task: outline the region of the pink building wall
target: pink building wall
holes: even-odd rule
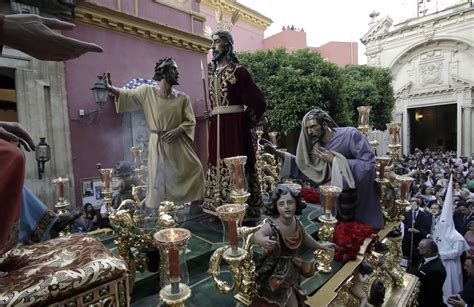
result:
[[[265,49],[284,48],[288,50],[292,50],[304,48],[310,48],[316,52],[320,53],[321,57],[326,59],[331,62],[336,64],[341,67],[343,67],[349,64],[358,64],[358,46],[356,42],[330,42],[318,47],[313,47],[307,46],[306,33],[304,32],[288,30],[284,30],[276,34],[265,39],[263,44]]]
[[[307,44],[306,33],[297,31],[288,30],[284,30],[280,32],[265,39],[263,43],[263,48],[268,50],[276,48],[285,48],[288,50],[307,48]]]
[[[114,167],[116,162],[125,158],[122,123],[123,115],[116,113],[111,99],[104,106],[95,122],[89,123],[88,117],[82,119],[79,115],[79,109],[84,109],[86,113],[96,108],[90,89],[96,81],[96,77],[107,71],[111,73],[112,83],[120,87],[135,77],[151,79],[153,75],[155,63],[158,59],[164,56],[171,56],[175,58],[178,64],[180,72],[180,85],[175,88],[183,91],[190,96],[196,116],[201,116],[204,110],[204,95],[202,84],[200,62],[206,63],[206,55],[201,53],[179,49],[108,30],[76,22],[76,30],[64,34],[78,39],[96,43],[104,47],[104,53],[100,54],[91,53],[74,60],[65,62],[66,86],[70,124],[71,144],[76,201],[77,205],[81,206],[81,178],[98,177],[96,163],[101,163],[103,167]],[[206,165],[205,132],[203,125],[198,125],[195,136],[195,147],[204,165]],[[190,31],[190,25],[175,19],[174,24]],[[103,2],[117,2],[104,0]]]
[[[312,49],[320,53],[321,57],[325,58],[341,67],[351,64],[358,64],[358,44],[355,42],[330,42],[318,47]]]

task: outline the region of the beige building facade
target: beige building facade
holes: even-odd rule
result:
[[[414,147],[449,150],[455,150],[458,155],[471,156],[474,152],[474,115],[473,111],[474,101],[474,8],[471,2],[466,2],[429,15],[404,21],[392,27],[393,20],[388,16],[373,20],[369,26],[369,30],[361,40],[366,45],[367,65],[390,68],[393,75],[393,85],[396,96],[396,103],[392,120],[402,123],[402,147],[404,155],[413,151]]]

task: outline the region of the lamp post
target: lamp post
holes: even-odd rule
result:
[[[97,80],[93,87],[91,88],[92,94],[93,92],[94,101],[101,106],[108,101],[108,91],[103,80],[102,76],[97,76]]]
[[[42,174],[44,171],[44,163],[50,161],[51,155],[51,150],[50,146],[46,143],[45,138],[46,137],[40,137],[40,142],[36,147],[35,154],[36,152],[36,158],[38,166],[38,172],[40,181],[42,178]]]

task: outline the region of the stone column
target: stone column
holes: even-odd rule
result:
[[[457,93],[457,143],[457,156],[463,155],[462,154],[462,143],[463,137],[462,137],[465,132],[463,128],[462,104],[462,100],[459,99],[460,95],[461,97],[463,96],[458,94],[460,93]]]
[[[463,125],[463,134],[464,138],[463,147],[463,155],[468,156],[470,156],[473,152],[474,151],[472,147],[472,136],[473,138],[472,131],[472,107],[470,106],[465,106],[463,110],[463,118],[464,116]]]

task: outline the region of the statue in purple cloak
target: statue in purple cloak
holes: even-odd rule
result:
[[[266,150],[280,157],[283,161],[281,177],[287,178],[312,180],[317,186],[325,184],[340,186],[343,190],[356,189],[357,198],[355,208],[355,220],[371,226],[375,229],[382,229],[384,224],[379,198],[375,181],[375,156],[366,137],[353,127],[338,127],[332,119],[326,112],[319,109],[315,109],[308,112],[302,120],[302,127],[296,153],[296,156],[277,150],[270,146],[266,145]]]

